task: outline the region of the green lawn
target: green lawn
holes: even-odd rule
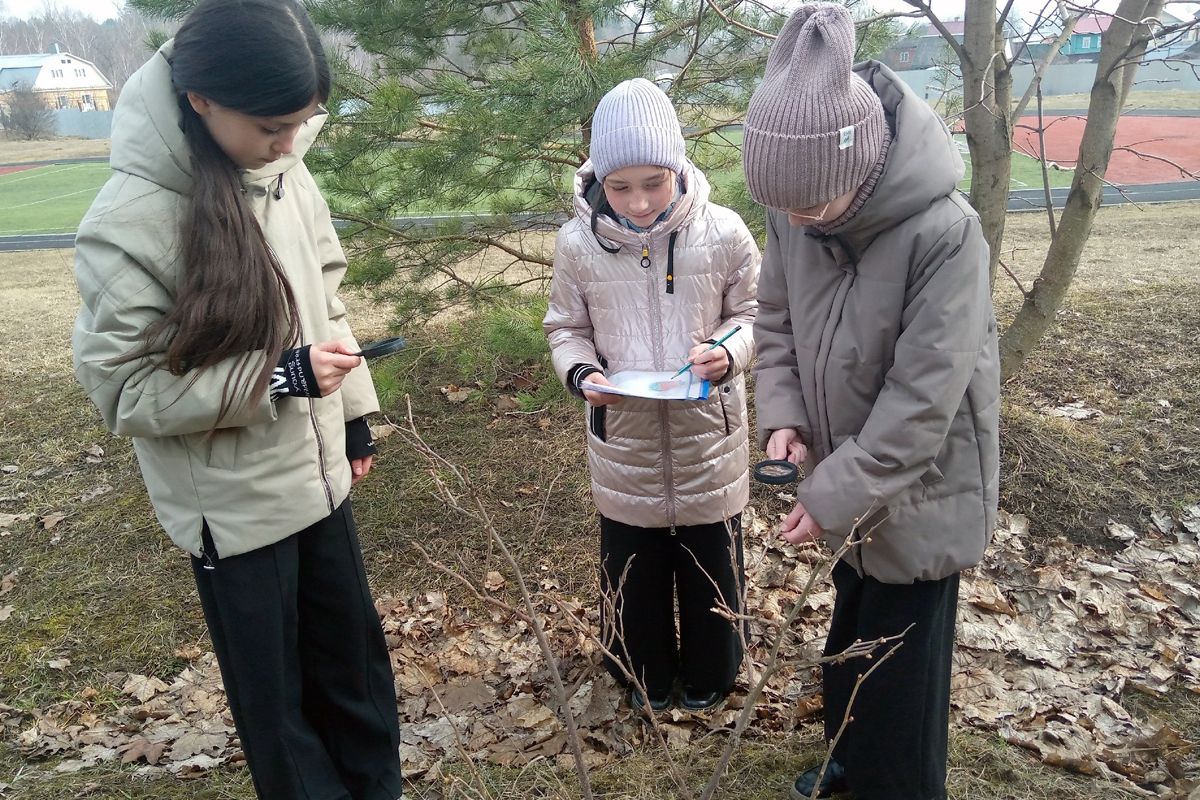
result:
[[[16,235],[36,233],[68,233],[74,231],[99,189],[109,177],[110,169],[106,163],[83,163],[49,165],[0,175],[0,235]]]
[[[0,175],[0,236],[39,233],[66,233],[74,231],[98,190],[109,175],[109,167],[102,163],[52,165]],[[1013,189],[1034,188],[1041,186],[1040,168],[1037,160],[1013,153],[1012,185]],[[717,188],[724,191],[741,182],[741,168],[737,166],[711,174],[710,179]],[[1070,186],[1073,172],[1051,170],[1049,176],[1052,187]],[[722,144],[740,146],[742,137],[740,129],[720,133]],[[968,173],[959,187],[965,191],[970,187],[970,162],[963,146],[962,150]],[[492,204],[480,200],[468,208],[456,209],[465,212],[487,210]],[[444,213],[432,208],[416,209],[424,213]]]

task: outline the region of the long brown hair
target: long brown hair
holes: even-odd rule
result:
[[[176,34],[171,62],[183,133],[190,149],[194,186],[189,211],[181,221],[181,278],[173,308],[146,330],[143,345],[121,360],[147,356],[165,347],[165,366],[174,375],[196,374],[230,358],[242,358],[225,383],[217,423],[236,406],[257,401],[266,391],[279,354],[300,339],[300,320],[293,292],[248,203],[244,199],[237,167],[218,145],[186,96],[189,91],[249,116],[285,116],[329,97],[330,75],[323,49],[306,11],[293,0],[201,0]],[[253,374],[254,351],[266,353],[260,369]]]

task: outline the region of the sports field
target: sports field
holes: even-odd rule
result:
[[[0,236],[73,232],[100,188],[110,173],[106,163],[81,163],[34,167],[0,168]],[[1011,186],[1014,190],[1041,186],[1040,166],[1035,159],[1014,152]],[[1072,178],[1071,170],[1051,170],[1049,174],[1051,186],[1069,186]],[[724,185],[741,181],[740,168],[709,177],[717,184]],[[969,171],[960,186],[964,191],[970,187],[970,166],[964,138],[956,137]],[[740,145],[741,131],[730,131],[725,137]],[[446,210],[419,209],[421,213],[452,213]],[[480,207],[456,211],[484,210]]]
[[[59,164],[6,171],[0,175],[0,236],[40,233],[66,233],[73,232],[97,193],[110,174],[109,166],[104,162],[75,164]]]

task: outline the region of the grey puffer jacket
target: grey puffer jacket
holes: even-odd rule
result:
[[[683,177],[686,189],[667,219],[640,235],[601,214],[594,235],[591,229],[592,209],[584,194],[594,175],[589,161],[577,173],[575,183],[575,217],[558,232],[549,308],[544,323],[557,373],[564,383],[575,364],[591,365],[610,374],[626,370],[675,370],[685,361],[691,348],[704,340],[718,338],[739,324],[743,328],[725,343],[732,362],[730,370],[706,401],[688,402],[625,398],[619,405],[588,409],[587,439],[593,496],[601,514],[622,523],[649,528],[715,523],[741,512],[748,500],[748,427],[743,373],[752,359],[759,251],[741,218],[734,211],[708,202],[709,186],[702,173],[689,163]],[[649,249],[650,267],[641,266],[643,244]],[[596,235],[610,248],[620,247],[617,253],[606,252]],[[668,290],[668,261],[674,269]]]
[[[192,195],[191,155],[180,127],[180,114],[171,81],[171,43],[166,44],[126,82],[116,109],[111,162],[113,172],[81,223],[76,240],[75,271],[83,303],[72,335],[76,376],[114,434],[130,437],[157,517],[174,543],[196,556],[202,553],[201,527],[207,522],[219,557],[233,556],[274,543],[328,516],[349,495],[351,475],[346,453],[345,423],[380,409],[365,362],[347,375],[340,390],[323,398],[240,399],[219,423],[216,419],[227,379],[246,361],[251,375],[281,354],[254,351],[190,375],[174,376],[153,356],[118,364],[112,362],[138,345],[145,329],[171,309],[181,277],[179,229]],[[325,120],[323,114],[307,122],[295,139],[293,153],[255,171],[241,173],[243,191],[293,290],[301,323],[302,344],[338,339],[357,349],[337,291],[347,265],[326,204],[302,160]]]
[[[975,212],[955,190],[964,165],[941,119],[886,67],[870,61],[855,68],[881,98],[894,135],[882,174],[870,198],[857,214],[825,236],[811,228],[790,227],[785,213],[770,212],[757,327],[756,403],[762,441],[775,430],[795,426],[811,448],[811,464],[796,493],[835,549],[854,531],[860,542],[846,557],[862,573],[889,584],[938,579],[978,563],[991,538],[997,509],[999,375],[996,326],[990,294],[987,247]]]

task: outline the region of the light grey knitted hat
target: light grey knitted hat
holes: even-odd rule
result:
[[[887,129],[882,104],[872,88],[852,71],[855,48],[855,25],[844,6],[828,3],[804,5],[787,20],[772,47],[762,83],[751,98],[744,127],[743,159],[749,192],[758,203],[776,209],[804,209],[820,205],[861,186],[876,163]]]
[[[678,118],[670,100],[664,92],[648,80],[637,78],[621,82],[602,98],[593,114],[590,156],[597,180],[602,180],[610,173],[628,166],[653,165],[669,168],[678,174],[683,172],[686,160],[684,140]]]

